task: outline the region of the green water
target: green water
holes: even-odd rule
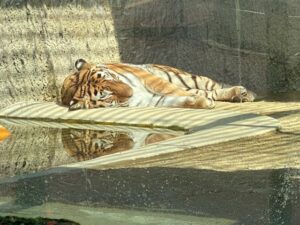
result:
[[[77,169],[62,168],[58,169],[52,169],[34,174],[0,180],[0,215],[14,215],[30,217],[64,218],[83,224],[116,224],[131,224],[135,225],[146,224],[183,225],[187,224],[191,225],[198,224],[208,225],[212,224],[233,225],[299,225],[300,193],[299,187],[300,181],[300,171],[289,169],[246,171],[222,172],[207,170],[171,168],[129,168],[105,170]]]

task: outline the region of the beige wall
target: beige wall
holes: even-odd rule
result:
[[[2,7],[0,10],[0,31],[1,35],[0,46],[0,95],[3,100],[0,104],[0,108],[15,101],[28,100],[55,100],[59,93],[59,89],[64,76],[68,73],[73,70],[75,60],[82,57],[96,62],[109,61],[119,61],[118,45],[115,36],[114,28],[109,6],[106,4],[99,4],[98,7],[85,8],[75,4],[66,4],[61,6],[31,5],[19,7]]]

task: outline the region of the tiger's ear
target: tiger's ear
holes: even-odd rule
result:
[[[88,65],[90,65],[83,59],[80,59],[76,60],[75,64],[75,68],[79,71],[83,68],[87,66]]]

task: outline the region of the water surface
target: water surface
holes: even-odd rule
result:
[[[1,142],[0,147],[0,152],[1,156],[0,165],[1,171],[0,176],[12,176],[29,172],[41,170],[55,166],[87,160],[107,155],[139,148],[154,143],[176,137],[184,133],[180,131],[174,131],[166,129],[155,129],[131,127],[95,125],[89,124],[60,123],[29,120],[11,119],[0,119],[0,123],[10,131],[12,135]]]
[[[299,225],[300,217],[300,192],[299,188],[300,182],[300,171],[295,169],[259,170],[255,171],[236,171],[226,172],[186,168],[127,168],[104,170],[61,168],[37,173],[33,175],[0,180],[0,215],[37,216],[68,219],[82,224],[149,225],[233,225]]]

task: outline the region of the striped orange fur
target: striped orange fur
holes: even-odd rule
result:
[[[169,66],[153,64],[138,65],[119,63],[113,63],[97,65],[88,63],[82,59],[78,59],[75,64],[77,71],[66,78],[63,84],[62,91],[62,104],[69,106],[70,110],[86,108],[132,106],[178,107],[197,108],[214,108],[214,101],[234,101],[241,102],[254,100],[254,93],[247,91],[243,86],[231,86],[222,84],[204,76],[197,76]]]

